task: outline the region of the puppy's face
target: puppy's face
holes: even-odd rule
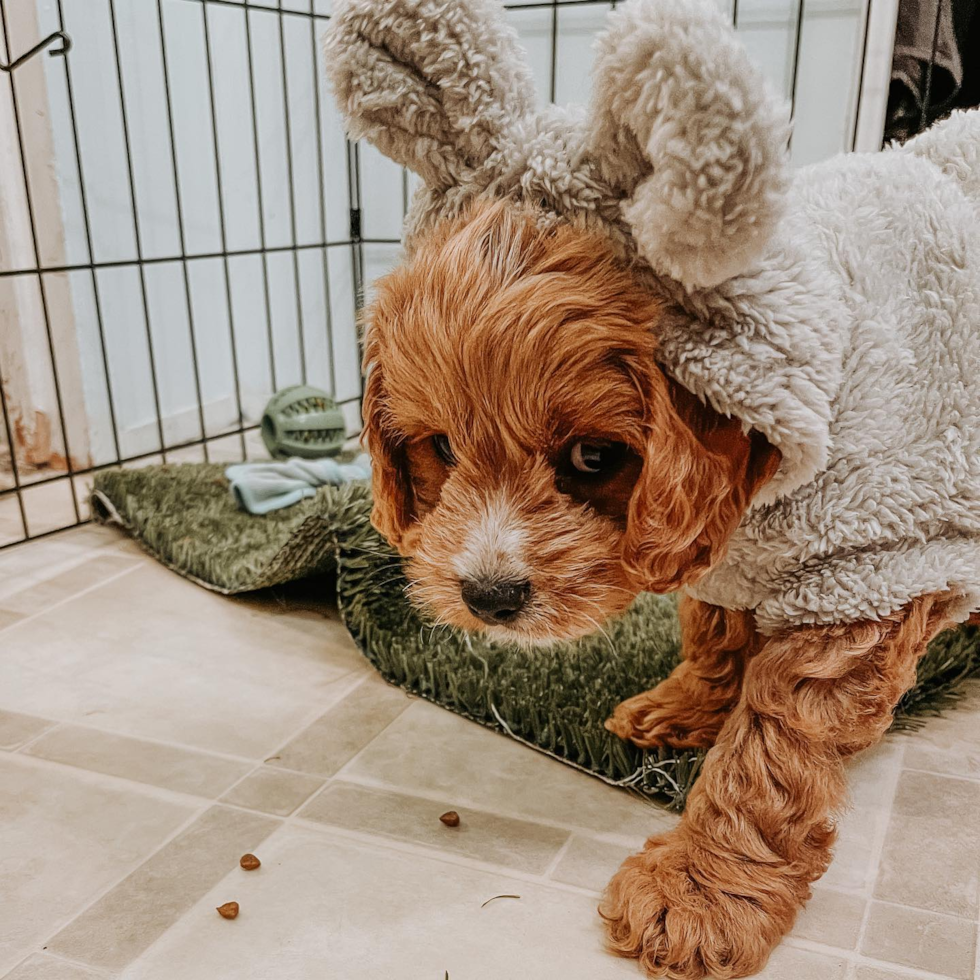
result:
[[[365,432],[375,460],[375,525],[406,557],[414,597],[444,622],[527,643],[573,638],[595,631],[608,616],[624,610],[639,591],[667,591],[693,580],[720,557],[754,490],[773,474],[779,456],[764,441],[710,411],[665,377],[655,363],[658,306],[615,259],[606,241],[567,225],[541,232],[528,218],[502,205],[489,205],[443,225],[418,246],[410,262],[383,279],[367,317]]]

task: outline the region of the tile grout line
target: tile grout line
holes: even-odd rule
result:
[[[310,727],[344,702],[357,690],[373,676],[369,671],[359,680],[337,701],[315,717],[307,721],[296,729],[284,740],[273,748],[272,752],[256,764],[239,779],[224,790],[218,799],[222,799],[257,772],[267,769],[274,771],[290,773],[322,779],[329,779],[319,774],[307,773],[286,767],[274,766],[267,766],[267,760],[273,758]],[[313,795],[318,795],[326,787],[322,786],[316,792],[294,808],[294,812],[304,805]],[[223,803],[227,805],[250,812],[262,812],[230,803]],[[338,682],[349,676],[353,670],[336,679]]]
[[[905,745],[900,748],[895,771],[887,797],[888,806],[887,814],[883,814],[884,819],[879,820],[870,854],[874,874],[865,891],[870,906],[870,902],[875,900],[874,894],[881,867],[881,861],[890,828],[899,786],[904,772]],[[859,939],[863,939],[863,932]]]
[[[39,950],[33,950],[27,953],[23,959],[19,961],[3,976],[8,977],[35,956],[52,959],[81,969],[89,972],[94,980],[112,980],[113,974],[102,969],[48,950],[46,948]]]
[[[321,773],[310,773],[278,766],[269,766],[271,770],[293,773],[320,779],[324,782],[316,791],[296,806],[292,812],[285,819],[291,819],[300,809],[325,792],[347,765],[354,761],[399,718],[416,698],[399,688],[408,702],[403,710],[393,718],[334,773],[329,775]],[[373,668],[338,701],[292,735],[273,751],[280,752],[291,742],[317,721],[338,707],[357,690],[375,676],[382,676]],[[251,771],[253,773],[266,765],[265,761]],[[236,783],[221,795],[225,796],[239,783]],[[242,778],[242,782],[251,773]]]
[[[608,834],[578,825],[567,824],[514,811],[503,810],[469,802],[466,798],[456,801],[456,806],[491,815],[521,822],[534,824],[587,837],[600,843],[629,847],[635,850],[642,850],[643,844],[626,835]],[[383,790],[398,795],[410,796],[436,803],[447,803],[443,796],[422,788],[409,790],[372,777],[355,774],[344,774],[340,772],[330,779],[371,789]],[[676,816],[672,811],[657,808],[656,813],[671,816]],[[653,833],[660,832],[655,828]]]
[[[877,829],[870,856],[874,862],[868,865],[874,870],[871,879],[864,889],[865,906],[855,943],[855,951],[860,954],[867,932],[875,899],[874,894],[880,870],[881,859],[890,826],[899,783],[903,772],[906,746],[902,743],[897,763],[897,774],[893,780],[888,800],[887,819],[880,821],[884,826]]]
[[[884,829],[881,833],[881,844],[880,848],[876,839],[871,849],[871,855],[874,859],[874,872],[871,877],[871,881],[865,885],[863,890],[864,896],[864,912],[861,917],[861,924],[858,928],[857,937],[854,941],[854,950],[859,955],[868,931],[868,924],[871,920],[871,911],[874,905],[874,899],[875,886],[878,882],[878,876],[881,866],[881,856],[885,848],[885,842],[888,837],[888,829],[891,825],[892,819],[892,809],[895,804],[895,797],[898,792],[898,783],[902,776],[902,770],[905,759],[905,747],[903,744],[899,760],[898,775],[894,782],[888,804],[888,819],[884,821]]]
[[[3,749],[2,751],[12,754],[26,754],[25,751],[47,736],[64,728],[64,723],[32,715],[27,716],[32,717],[42,721],[51,722],[49,726],[32,737],[28,738],[25,742],[11,749]]]
[[[56,728],[69,726],[76,727],[126,740],[140,742],[223,760],[261,767],[270,756],[258,761],[252,758],[209,748],[204,748],[186,743],[163,739],[148,735],[137,735],[121,730],[103,727],[84,720],[57,718],[32,712],[25,712],[10,708],[0,708],[7,711],[50,723],[52,727],[32,738],[29,742],[14,749],[0,749],[12,753],[18,753],[36,740],[52,733]],[[319,714],[304,722],[288,737],[287,742],[272,749],[273,753],[280,750],[307,727],[331,710],[332,706]],[[328,686],[339,683],[348,678],[355,671],[351,670],[329,682]],[[304,775],[314,775],[283,766],[275,766],[270,768]],[[74,768],[89,772],[99,771],[64,763]],[[137,785],[156,785],[132,780]],[[336,704],[340,703],[348,694],[344,694]]]
[[[58,719],[32,713],[28,716],[52,723],[52,727],[11,752],[19,753],[33,743],[59,729],[72,727],[133,742],[138,742],[162,748],[168,748],[224,761],[248,764],[255,764],[255,760],[244,756],[240,756],[212,749],[206,749],[184,743],[165,740],[145,735],[136,735],[116,729],[102,727],[86,721],[69,719]],[[70,763],[62,763],[71,767],[90,772],[102,772],[82,766],[75,766]],[[137,785],[155,785],[131,779]],[[125,779],[129,777],[118,777]]]
[[[567,854],[570,848],[575,835],[569,832],[565,840],[554,856],[548,866],[542,874],[543,878],[549,881],[555,880],[553,877],[561,862]]]
[[[34,764],[41,768],[71,774],[81,775],[82,779],[93,784],[107,783],[117,791],[126,791],[147,797],[177,804],[193,809],[220,802],[213,797],[208,797],[171,789],[154,784],[137,782],[128,778],[98,771],[77,767],[70,764],[38,756],[24,755],[17,753],[5,753],[16,764],[26,766]],[[255,813],[261,811],[249,811]]]
[[[84,769],[35,756],[22,757],[44,765],[66,770],[86,773],[94,777],[116,781],[130,787],[140,787],[177,797],[193,805],[192,811],[186,820],[180,824],[155,847],[142,856],[117,878],[93,897],[88,903],[76,910],[49,933],[46,942],[50,942],[69,925],[84,914],[192,826],[212,807],[220,806],[240,812],[261,816],[277,824],[267,837],[281,829],[291,817],[283,818],[276,815],[224,802],[212,797],[198,797],[181,793],[151,784],[140,783],[126,778]],[[312,720],[308,720],[294,730],[273,752],[280,750],[320,717],[332,710],[334,704]],[[368,672],[341,699],[340,703],[372,675]],[[265,762],[258,762],[242,779],[264,766]],[[239,780],[223,792],[228,792],[243,780]],[[181,915],[167,930],[180,921]],[[88,968],[89,964],[78,961],[83,966]],[[31,950],[30,956],[38,950]]]
[[[128,567],[106,578],[71,595],[57,601],[36,612],[30,614],[21,619],[15,621],[0,629],[0,634],[6,634],[56,610],[65,605],[113,583],[119,579],[138,570],[147,565],[145,561],[136,561]]]
[[[0,627],[0,635],[26,621],[31,620],[97,587],[127,571],[131,571],[145,563],[144,559],[139,559],[123,554],[110,555],[88,555],[79,559],[75,564],[58,565],[58,571],[47,577],[39,579],[0,598],[0,610],[8,613],[14,617],[11,621]],[[33,612],[23,612],[13,607],[13,602],[29,595],[32,591],[50,586],[62,577],[83,569],[85,565],[106,557],[119,560],[119,564],[128,561],[128,567],[120,569],[110,575],[108,579],[101,579],[95,582],[52,602]]]
[[[576,895],[595,897],[600,893],[593,890],[562,882],[550,880],[519,869],[484,861],[455,852],[445,851],[435,846],[370,833],[349,828],[319,823],[294,814],[282,821],[286,827],[304,830],[329,838],[348,841],[370,847],[378,847],[399,853],[420,856],[453,867],[462,867]]]
[[[152,796],[162,796],[187,805],[195,806],[204,803],[218,803],[254,814],[277,816],[266,811],[225,802],[221,797],[254,772],[266,769],[270,771],[322,780],[324,777],[290,769],[266,766],[260,763],[231,785],[218,796],[200,794],[172,788],[153,782],[143,782],[130,777],[78,765],[44,756],[21,752],[21,748],[26,748],[35,741],[55,731],[62,726],[56,723],[54,727],[48,729],[20,748],[14,750],[0,749],[0,757],[16,757],[23,762],[30,762],[70,773],[75,773],[93,781],[107,780],[118,789],[123,789]],[[254,765],[254,760],[236,760]]]
[[[381,781],[345,772],[404,712],[393,718],[332,775],[301,770],[279,765],[269,765],[265,760],[273,757],[313,724],[339,706],[375,674],[368,672],[351,686],[338,701],[319,714],[299,724],[260,761],[250,758],[151,737],[131,734],[101,727],[88,722],[68,721],[37,715],[30,716],[53,725],[10,753],[25,758],[111,780],[131,786],[170,794],[190,803],[205,802],[218,802],[247,812],[265,814],[267,812],[222,800],[230,792],[257,772],[266,770],[322,780],[324,785],[296,808],[303,806],[336,781],[342,784],[356,785],[443,804],[447,802],[443,796],[421,790],[408,791]],[[244,764],[251,767],[215,797],[183,791],[29,753],[25,750],[39,740],[49,736],[63,726],[74,726],[125,740],[142,742],[206,757]],[[638,847],[637,842],[628,837],[615,835],[599,836],[602,832],[574,825],[561,824],[514,811],[504,811],[465,801],[461,805],[476,812],[560,830],[570,835],[578,834],[586,839],[631,848]],[[338,683],[350,678],[352,670],[331,682]],[[669,814],[666,810],[654,807],[653,816]],[[418,699],[406,694],[406,709]]]
[[[323,785],[298,805],[286,819],[291,819],[301,807],[305,806],[321,795],[335,782],[346,767],[354,762],[364,752],[417,700],[423,700],[397,687],[402,692],[407,702],[404,708],[358,750],[334,773],[328,775],[323,773],[310,773],[277,766],[269,766],[274,770],[291,772],[323,780]],[[372,676],[382,677],[373,666],[363,679],[351,688],[341,699],[282,744],[276,751],[281,751],[295,738],[318,720],[340,705],[363,684],[367,683]],[[351,781],[346,779],[340,779],[340,783]]]
[[[134,561],[141,561],[149,557],[143,552],[135,552],[118,545],[84,546],[65,541],[58,542],[53,537],[46,540],[61,552],[49,557],[48,561],[43,562],[34,569],[34,573],[43,568],[47,571],[55,567],[55,572],[37,580],[9,595],[18,595],[34,587],[48,583],[63,575],[76,570],[88,562],[104,557],[115,558],[128,558]],[[6,558],[15,558],[20,549],[13,551],[6,551],[0,561],[0,567],[7,563]],[[33,540],[26,542],[22,554],[32,550],[38,542]],[[5,595],[4,600],[10,596]]]
[[[361,831],[344,826],[316,821],[301,815],[298,811],[324,792],[331,783],[329,779],[326,784],[313,794],[286,817],[274,817],[286,828],[298,828],[328,837],[335,837],[349,840],[366,845],[386,847],[397,852],[414,854],[441,861],[452,866],[461,866],[491,873],[496,873],[519,880],[584,895],[597,896],[600,892],[545,877],[546,872],[536,875],[504,865],[469,857],[459,852],[442,849],[438,844],[429,844],[368,831]],[[215,801],[222,806],[251,815],[272,816],[264,811],[255,810],[231,802]],[[472,808],[476,812],[487,814],[489,812]]]
[[[120,554],[125,553],[136,555],[134,551],[127,551],[125,545],[129,542],[134,542],[134,539],[128,536],[98,545],[88,545],[76,544],[69,540],[70,535],[49,534],[42,539],[27,539],[6,550],[0,565],[29,551],[34,551],[42,540],[50,547],[62,550],[62,562],[69,563],[62,571],[69,571],[84,562],[86,556],[96,553]],[[64,532],[74,532],[77,526],[60,529]],[[145,552],[139,551],[140,557],[146,556]],[[79,562],[73,562],[76,557]]]
[[[954,913],[938,911],[933,909],[915,906],[880,898],[873,898],[874,903],[887,906],[936,916],[942,918],[948,918],[971,923],[975,921],[975,916],[961,915]]]
[[[200,807],[219,803],[239,811],[282,819],[279,815],[225,801],[221,798],[258,771],[267,771],[318,779],[327,784],[331,777],[280,766],[269,766],[263,761],[219,753],[171,742],[131,735],[86,724],[66,722],[34,714],[28,716],[38,720],[50,722],[51,726],[15,749],[0,751],[0,756],[18,756],[24,764],[36,764],[42,767],[78,774],[92,781],[106,780],[117,788],[168,799],[192,807]],[[151,744],[212,758],[240,763],[250,766],[244,774],[216,795],[197,794],[100,770],[34,754],[24,751],[40,740],[64,727],[80,727],[122,739]],[[358,681],[331,707],[298,725],[272,750],[274,754],[282,749],[311,725],[341,703],[373,675],[368,673]],[[351,672],[336,679],[337,683],[350,676]],[[317,795],[326,786],[322,786],[312,795]]]
[[[385,681],[386,686],[402,692],[406,702],[405,707],[377,732],[347,760],[342,764],[338,770],[330,775],[331,780],[342,775],[347,768],[355,763],[367,750],[373,744],[416,702],[422,702],[423,699]],[[382,676],[372,664],[372,669],[378,677]]]
[[[955,980],[945,974],[935,973],[905,964],[868,957],[860,957],[856,962],[856,966],[869,966],[887,971],[900,970],[915,978],[922,980]]]
[[[101,890],[87,903],[64,919],[49,933],[44,941],[45,945],[49,944],[66,928],[96,905],[111,892],[121,885],[124,881],[197,822],[204,813],[215,804],[213,800],[193,810],[186,820],[181,823],[155,847],[142,856],[108,886]],[[89,967],[84,961],[78,961],[82,966]]]
[[[571,885],[557,882],[553,883],[524,872],[446,852],[419,844],[320,824],[297,817],[295,812],[286,818],[274,818],[280,824],[267,834],[257,851],[274,836],[286,830],[298,830],[313,834],[335,845],[345,842],[370,851],[384,850],[403,855],[420,856],[451,868],[463,868],[541,887],[546,890],[595,899],[597,893]],[[129,969],[159,943],[196,907],[195,903],[166,928],[149,946],[123,967],[124,971]],[[255,815],[253,811],[229,804],[229,808]]]
[[[917,980],[956,980],[945,974],[935,973],[902,963],[866,956],[855,950],[847,950],[837,947],[833,947],[811,940],[788,936],[783,939],[780,944],[795,949],[827,955],[833,955],[850,964],[852,975],[862,966],[875,968],[891,973],[898,970]]]
[[[943,772],[939,772],[935,770],[926,769],[916,766],[905,766],[905,771],[932,776],[943,779],[950,779],[973,784],[980,782],[980,775],[975,776]]]

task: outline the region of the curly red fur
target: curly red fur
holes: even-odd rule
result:
[[[656,327],[662,308],[612,252],[607,241],[567,223],[541,230],[528,215],[501,204],[485,204],[443,225],[420,243],[407,263],[382,280],[367,315],[365,432],[375,460],[374,523],[407,558],[413,595],[441,620],[468,629],[484,628],[461,597],[464,582],[483,575],[527,587],[518,618],[489,632],[530,643],[591,633],[643,590],[668,591],[693,582],[719,559],[757,490],[774,474],[781,457],[761,436],[714,412],[664,375],[657,365]],[[650,840],[645,851],[629,859],[611,883],[603,907],[613,950],[639,959],[651,975],[690,980],[743,976],[760,969],[830,860],[835,814],[845,798],[842,759],[879,739],[928,639],[944,621],[944,599],[925,598],[879,622],[802,629],[768,639],[757,634],[751,612],[719,609],[686,599],[681,609],[685,659],[663,684],[622,704],[610,720],[609,729],[642,745],[712,745],[678,830]],[[562,461],[582,440],[618,446],[619,464],[599,478],[579,479]]]
[[[727,716],[739,698],[744,670],[748,660],[761,648],[763,639],[755,629],[751,612],[725,610],[685,596],[680,603],[683,660],[670,676],[653,689],[629,699],[618,706],[606,725],[608,730],[645,748],[668,746],[683,748],[707,748],[713,745]]]
[[[601,911],[607,922],[612,950],[638,959],[650,974],[684,980],[745,977],[763,968],[774,945],[791,928],[797,913],[810,895],[810,885],[826,871],[835,837],[834,817],[846,801],[844,758],[878,741],[891,721],[893,706],[915,680],[915,666],[929,639],[945,625],[946,596],[921,598],[883,621],[796,630],[766,642],[746,667],[740,698],[722,727],[677,829],[649,840],[644,851],[628,859],[610,883]]]

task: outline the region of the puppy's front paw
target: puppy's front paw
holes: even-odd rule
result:
[[[699,706],[697,692],[692,691],[675,677],[671,675],[655,688],[622,702],[605,723],[605,728],[622,739],[631,741],[639,747],[709,748],[713,745],[727,716],[727,710],[717,710]]]
[[[650,977],[667,977],[676,980],[725,980],[749,976],[762,969],[775,945],[790,928],[809,888],[779,875],[756,865],[750,868],[730,856],[714,854],[704,845],[692,849],[682,830],[651,839],[643,852],[628,858],[609,884],[600,912],[606,922],[610,948],[620,955],[637,958]],[[753,875],[751,883],[744,876]]]

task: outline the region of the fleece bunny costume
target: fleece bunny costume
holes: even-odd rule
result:
[[[957,114],[906,145],[876,154],[842,156],[789,175],[785,160],[787,116],[710,0],[630,0],[613,13],[598,46],[591,110],[535,108],[530,74],[496,0],[337,0],[326,46],[327,66],[352,135],[365,137],[423,179],[407,221],[407,241],[479,197],[501,198],[535,208],[541,223],[569,220],[604,231],[666,306],[665,318],[657,325],[663,369],[714,408],[762,432],[782,453],[781,469],[756,499],[730,543],[729,554],[693,588],[699,599],[731,609],[752,609],[763,633],[809,623],[846,622],[882,616],[927,593],[954,591],[961,617],[980,607],[980,142],[980,111]]]

